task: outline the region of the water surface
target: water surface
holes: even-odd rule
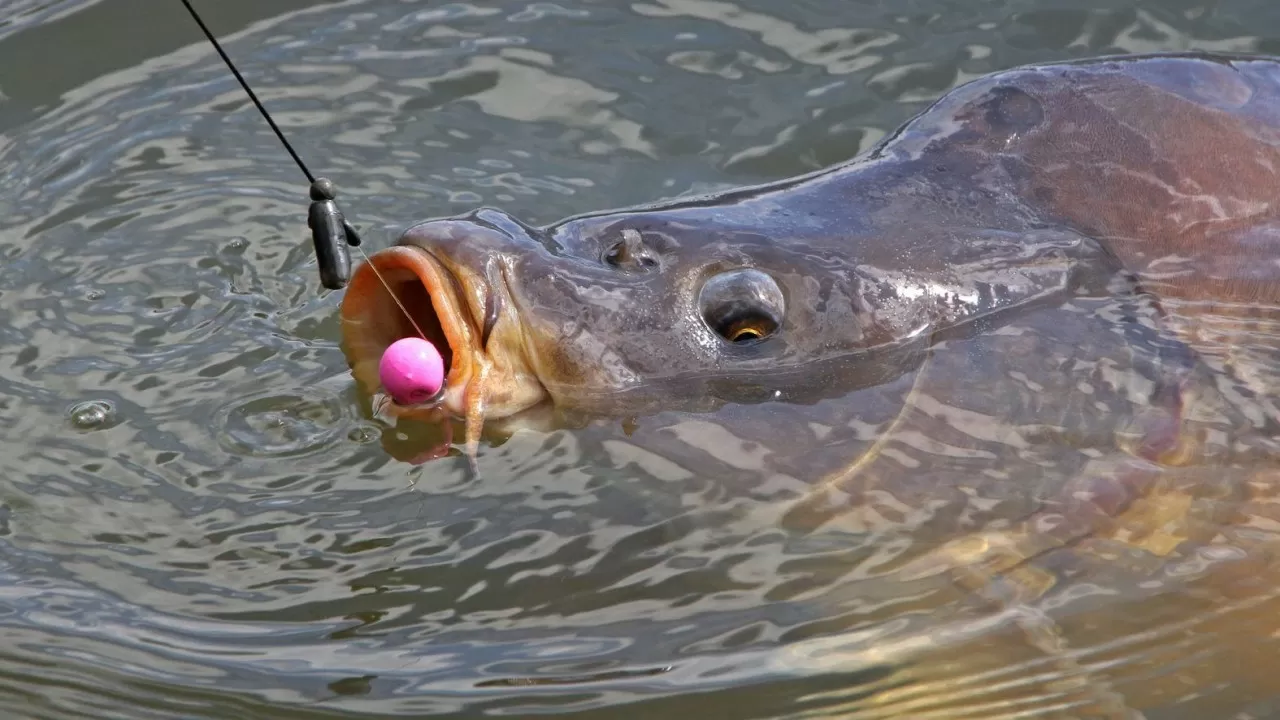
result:
[[[1002,406],[966,410],[993,428],[981,449],[957,456],[944,385],[921,384],[933,424],[884,452],[901,463],[937,461],[912,484],[872,489],[858,512],[797,502],[834,468],[787,452],[787,439],[820,433],[832,448],[872,445],[917,377],[889,384],[851,418],[847,406],[774,410],[769,444],[749,415],[645,418],[632,436],[615,426],[519,435],[482,451],[478,481],[458,455],[415,466],[395,459],[401,438],[361,410],[338,346],[337,294],[320,291],[305,231],[305,182],[176,0],[10,0],[0,27],[0,376],[0,709],[10,718],[287,718],[568,714],[578,717],[1130,717],[1276,717],[1279,600],[1272,593],[1270,504],[1259,472],[1183,475],[1111,537],[971,583],[912,563],[986,522],[1016,535],[1040,496],[1067,488],[1091,456],[1092,415],[1061,408],[1065,433],[1032,454],[1000,439]],[[731,1],[695,0],[433,3],[392,0],[223,0],[201,3],[209,22],[314,170],[338,180],[347,212],[378,248],[411,222],[494,204],[530,222],[801,173],[851,158],[958,83],[1008,66],[1116,52],[1197,49],[1280,53],[1280,6],[1271,0]],[[1053,338],[1065,315],[1026,318],[1021,338],[978,338],[965,352],[1047,359],[1081,351]],[[1204,545],[1172,560],[1159,534],[1175,505],[1199,519]],[[1053,386],[1022,394],[1028,413],[1055,410]],[[991,398],[1009,400],[1011,366],[994,365]],[[1102,317],[1107,309],[1080,307],[1072,317]],[[1229,514],[1242,530],[1217,532]]]

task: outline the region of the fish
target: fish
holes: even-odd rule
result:
[[[506,418],[543,403],[570,410],[629,414],[678,405],[704,409],[753,397],[800,400],[878,382],[917,347],[1015,313],[1025,306],[1104,287],[1120,271],[1131,274],[1144,291],[1183,302],[1270,303],[1279,288],[1270,272],[1253,262],[1276,241],[1276,80],[1274,60],[1191,54],[1126,57],[1034,66],[1000,72],[957,88],[859,158],[803,177],[634,209],[590,213],[536,229],[495,208],[417,224],[358,271],[340,307],[344,345],[354,377],[366,389],[377,389],[376,363],[386,345],[415,331],[392,297],[400,297],[445,356],[448,372],[441,408],[468,420],[473,439],[484,418]],[[392,415],[413,414],[414,408],[392,408]]]
[[[847,717],[884,717],[959,707],[983,694],[1115,717],[1162,703],[1178,687],[1210,687],[1223,676],[1207,662],[1166,683],[1123,682],[1136,663],[1113,669],[1071,644],[1100,648],[1116,637],[1155,637],[1143,614],[1212,608],[1205,633],[1280,632],[1273,556],[1280,548],[1273,524],[1280,480],[1280,181],[1280,58],[1214,53],[1157,53],[1028,65],[997,72],[960,85],[853,160],[802,176],[632,208],[590,212],[537,228],[493,207],[416,224],[354,271],[340,310],[344,352],[357,385],[375,395],[381,351],[419,328],[443,353],[448,373],[440,402],[420,407],[383,406],[393,418],[461,418],[473,453],[486,426],[541,413],[616,455],[623,435],[637,458],[659,456],[755,499],[754,522],[791,531],[910,539],[890,559],[863,567],[853,588],[928,588],[930,613],[905,622],[892,638],[851,630],[790,649],[781,663],[797,672],[847,672],[887,662],[912,679],[911,687],[850,695]],[[1260,667],[1234,676],[1240,698],[1266,696],[1272,676]],[[1025,679],[1013,658],[1029,654],[1053,677]],[[1206,640],[1206,657],[1228,657],[1241,645]],[[1087,605],[1092,594],[1111,598],[1109,616]]]

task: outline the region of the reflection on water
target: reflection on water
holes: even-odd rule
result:
[[[634,426],[521,433],[481,453],[478,481],[457,455],[414,466],[393,460],[347,379],[337,343],[337,295],[320,291],[305,234],[305,183],[181,8],[116,1],[18,2],[0,23],[0,400],[6,448],[0,455],[0,702],[13,717],[304,717],[555,712],[636,717],[1131,717],[1267,717],[1275,690],[1277,486],[1270,444],[1230,435],[1264,406],[1201,367],[1195,457],[1216,470],[1161,470],[1113,450],[1112,437],[1140,437],[1168,409],[1134,404],[1163,374],[1187,371],[1130,333],[1079,348],[1071,340],[1134,309],[1081,303],[1028,315],[1002,331],[971,339],[849,402],[638,419]],[[1112,52],[1194,48],[1280,52],[1280,10],[1270,0],[852,4],[843,0],[499,3],[237,1],[207,4],[209,20],[313,169],[339,181],[348,213],[377,248],[408,223],[489,203],[531,222],[806,171],[854,156],[955,83],[1010,65]]]

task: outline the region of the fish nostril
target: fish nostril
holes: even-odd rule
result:
[[[659,263],[656,254],[644,241],[639,232],[634,229],[624,229],[622,233],[622,240],[613,244],[604,252],[603,257],[604,262],[614,267],[625,271],[640,272],[657,267]]]
[[[604,259],[608,264],[621,269],[644,269],[651,268],[657,265],[656,260],[646,253],[635,254],[620,243],[606,251]]]

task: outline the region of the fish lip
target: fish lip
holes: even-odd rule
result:
[[[442,409],[457,417],[466,412],[466,392],[484,355],[475,321],[476,310],[468,300],[467,287],[479,288],[485,293],[498,292],[477,275],[464,278],[428,249],[415,245],[397,245],[375,252],[353,272],[340,309],[344,353],[356,382],[372,395],[380,389],[379,363],[387,347],[400,338],[419,335],[415,327],[404,320],[407,312],[430,339],[436,326],[448,346],[447,371],[437,402],[431,405],[401,405],[388,395],[380,410],[394,417],[406,415],[438,415]],[[422,308],[412,307],[404,300],[415,281],[426,290],[434,317],[428,317]]]

